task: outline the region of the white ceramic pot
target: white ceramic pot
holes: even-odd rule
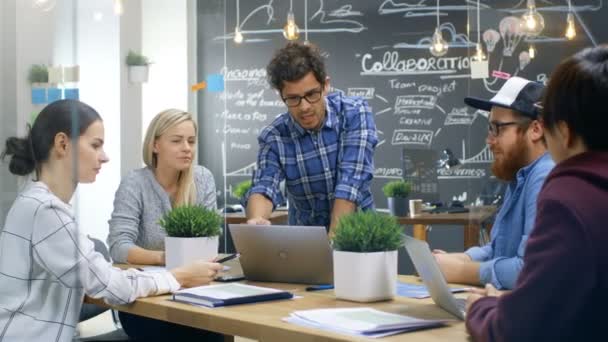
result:
[[[392,299],[396,295],[397,272],[397,267],[398,253],[396,251],[365,253],[361,253],[338,251],[333,251],[334,283],[336,298],[360,302],[368,302],[386,300]]]
[[[200,259],[208,261],[213,259],[218,255],[219,241],[219,236],[213,237],[201,237],[191,238],[169,237],[165,237],[165,260],[167,269],[171,269],[188,263]]]
[[[149,69],[150,68],[146,65],[142,66],[129,66],[128,69],[128,74],[130,82],[135,83],[143,83],[148,81]]]

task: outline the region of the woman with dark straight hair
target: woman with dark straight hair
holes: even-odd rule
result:
[[[140,297],[171,292],[183,287],[197,286],[209,283],[221,268],[220,264],[200,261],[165,272],[144,273],[135,269],[119,270],[106,261],[102,255],[94,250],[93,242],[79,231],[73,210],[69,203],[78,183],[93,183],[101,167],[108,159],[104,151],[104,126],[99,114],[89,106],[76,100],[61,100],[48,105],[38,115],[26,138],[10,137],[1,158],[10,157],[9,170],[15,175],[26,175],[35,171],[35,180],[20,193],[10,209],[0,236],[0,333],[0,341],[72,341],[84,296],[102,299],[111,304],[127,304]]]
[[[552,74],[542,104],[537,104],[540,110],[549,152],[557,165],[548,176],[538,198],[536,224],[529,238],[524,259],[524,267],[512,292],[503,294],[490,286],[468,297],[467,329],[475,340],[487,341],[593,341],[604,335],[605,310],[608,305],[608,205],[608,141],[606,134],[608,115],[605,104],[608,97],[608,45],[583,50],[562,62]]]

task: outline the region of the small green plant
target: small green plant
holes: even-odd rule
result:
[[[28,81],[31,83],[47,83],[48,81],[48,70],[46,65],[39,64],[31,65],[28,76]]]
[[[168,236],[173,237],[209,237],[221,235],[221,226],[223,221],[220,215],[215,212],[215,210],[205,208],[201,206],[191,205],[184,205],[173,209],[162,217],[159,222],[160,226],[164,228]]]
[[[409,181],[397,180],[395,181],[391,181],[384,185],[382,189],[386,197],[394,197],[392,198],[399,197],[404,198],[408,196],[411,191],[411,184]]]
[[[232,192],[234,197],[239,199],[243,197],[251,187],[252,186],[252,182],[251,180],[247,180],[241,182],[237,184]]]
[[[152,64],[151,63],[147,57],[132,50],[130,50],[126,58],[126,64],[129,66],[146,66],[150,64]]]
[[[397,250],[403,243],[403,230],[394,217],[373,211],[358,211],[341,217],[337,226],[336,232],[333,238],[333,248],[338,251],[343,251],[363,253],[371,252],[392,251]]]

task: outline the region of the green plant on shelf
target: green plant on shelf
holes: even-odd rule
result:
[[[400,198],[404,198],[408,197],[411,191],[411,182],[402,180],[394,180],[396,181],[391,181],[385,184],[382,189],[386,197]]]
[[[132,50],[130,50],[126,58],[126,65],[131,66],[146,66],[150,64],[151,64],[149,58],[143,55]]]
[[[31,84],[36,83],[48,83],[48,70],[46,65],[40,64],[36,64],[31,66],[28,75],[28,80]]]

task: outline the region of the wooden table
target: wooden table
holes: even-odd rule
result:
[[[231,224],[241,224],[246,223],[247,220],[244,212],[238,212],[236,213],[224,213],[225,217],[226,223]],[[272,213],[270,219],[271,223],[276,224],[286,224],[288,220],[288,211],[284,210],[277,210]]]
[[[433,225],[463,225],[464,229],[464,246],[465,250],[473,246],[478,246],[481,227],[484,223],[491,219],[496,211],[496,206],[480,206],[476,207],[470,207],[468,213],[439,213],[433,214],[425,212],[414,217],[397,217],[399,224],[409,224],[413,225],[413,237],[426,241],[428,226]]]
[[[304,291],[305,285],[251,282],[251,284],[288,290],[302,298],[217,308],[206,308],[170,301],[168,295],[138,299],[133,304],[112,307],[117,310],[143,316],[225,334],[227,342],[231,340],[231,336],[240,336],[263,342],[336,341],[379,341],[375,339],[364,339],[296,325],[282,321],[282,318],[287,317],[292,311],[322,308],[371,307],[383,311],[430,319],[455,319],[454,317],[434,304],[430,299],[414,299],[403,297],[397,297],[390,301],[371,303],[358,303],[336,300],[332,290],[309,292]],[[456,320],[443,327],[401,334],[383,338],[382,342],[405,341],[467,341],[468,337],[463,321]],[[400,280],[413,283],[421,283],[415,276],[400,276]],[[467,295],[463,293],[456,296],[464,297]]]

